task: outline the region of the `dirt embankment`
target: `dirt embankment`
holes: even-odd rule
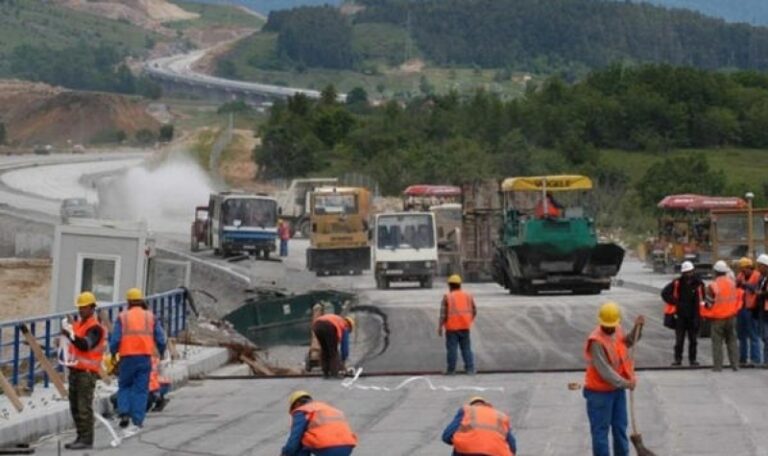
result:
[[[198,19],[198,14],[186,11],[176,5],[163,0],[124,0],[102,1],[80,0],[56,0],[60,4],[73,9],[115,20],[124,20],[140,27],[166,35],[174,35],[173,31],[161,25],[166,22]]]
[[[0,122],[5,123],[9,144],[28,145],[41,144],[64,145],[69,141],[73,144],[85,144],[102,132],[120,130],[130,137],[139,130],[148,129],[156,131],[161,124],[146,112],[147,105],[145,102],[119,95],[100,93],[72,91],[39,83],[34,83],[12,80],[0,80]]]
[[[4,294],[3,302],[0,306],[0,320],[15,319],[48,313],[51,275],[51,260],[11,259],[0,259],[0,288]]]

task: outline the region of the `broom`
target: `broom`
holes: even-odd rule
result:
[[[631,431],[630,439],[636,451],[638,456],[657,456],[651,450],[644,446],[642,439],[642,435],[638,432],[635,413],[634,400],[634,390],[630,390],[629,394],[630,408]],[[634,360],[634,350],[637,344],[637,342],[640,336],[642,326],[636,326],[633,332],[633,343],[630,349],[630,358]]]

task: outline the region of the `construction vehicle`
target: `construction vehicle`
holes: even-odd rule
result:
[[[683,261],[689,261],[693,263],[698,274],[706,276],[711,274],[711,268],[715,261],[713,257],[711,233],[711,211],[717,209],[743,209],[747,207],[746,201],[737,197],[719,197],[691,194],[668,195],[656,205],[661,211],[658,220],[657,236],[645,243],[646,261],[656,273],[670,273],[678,270]]]
[[[306,261],[307,269],[319,275],[338,274],[350,274],[357,275],[370,268],[371,255],[368,220],[370,212],[371,198],[368,189],[357,187],[322,187],[314,190],[310,196],[310,246],[306,252]]]
[[[317,188],[337,185],[339,179],[333,178],[307,178],[305,179],[293,179],[287,189],[276,193],[275,197],[281,210],[282,208],[281,218],[289,223],[291,230],[291,236],[300,233],[303,238],[309,238],[310,234],[309,215],[309,195]]]
[[[567,290],[581,294],[597,294],[610,288],[611,278],[619,272],[624,256],[624,249],[614,243],[599,243],[593,219],[588,216],[579,201],[584,193],[592,189],[592,182],[588,177],[576,175],[557,175],[536,177],[515,177],[504,180],[501,187],[503,194],[503,224],[494,260],[494,279],[512,293],[534,294],[540,291]],[[571,204],[561,207],[554,198],[555,193],[564,200],[570,195]]]
[[[452,203],[456,204],[460,203],[461,195],[461,187],[442,185],[424,185],[420,184],[407,187],[403,192],[403,208],[407,211],[428,211],[431,207],[443,204]]]
[[[436,239],[435,214],[431,212],[398,212],[377,214],[374,219],[373,248],[373,254],[376,285],[378,289],[387,289],[392,282],[418,282],[422,288],[432,288],[438,261],[438,249]]]
[[[191,251],[200,250],[200,244],[213,249],[215,255],[229,256],[235,254],[248,253],[268,259],[271,253],[276,250],[278,206],[275,199],[267,196],[234,192],[221,192],[210,195],[208,206],[198,206],[195,210],[195,219],[191,228]]]
[[[438,254],[438,262],[437,275],[444,276],[448,276],[455,273],[460,273],[460,254],[458,245],[455,241],[461,233],[462,223],[462,205],[459,203],[446,203],[429,207],[429,211],[433,213],[435,217],[435,224],[437,232]]]
[[[768,209],[764,208],[758,209],[720,209],[712,210],[710,214],[710,232],[712,259],[713,263],[719,260],[723,260],[731,264],[744,256],[750,257],[750,249],[755,257],[768,251]],[[752,249],[749,248],[749,222],[750,212],[752,219]]]
[[[487,180],[463,184],[461,188],[461,201],[462,207],[461,228],[448,233],[447,238],[449,248],[458,250],[458,261],[450,263],[450,273],[459,273],[466,282],[485,282],[494,280],[493,260],[503,221],[499,182],[495,180]]]

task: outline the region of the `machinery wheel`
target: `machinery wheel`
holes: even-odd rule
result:
[[[433,279],[430,275],[430,277],[426,277],[420,281],[420,284],[421,288],[429,289],[433,288]]]
[[[263,257],[266,261],[267,260],[270,258],[270,253],[269,249],[265,249],[261,252],[263,253]]]
[[[221,250],[219,248],[215,248],[214,247],[213,252],[215,256],[220,256],[221,254]]]
[[[197,252],[200,250],[199,247],[199,241],[196,236],[194,230],[192,230],[191,235],[191,251],[193,252]]]

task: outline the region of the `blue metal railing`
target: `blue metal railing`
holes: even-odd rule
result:
[[[26,325],[33,337],[37,340],[48,359],[55,357],[56,340],[61,333],[61,320],[66,317],[77,318],[77,312],[74,308],[72,311],[16,320],[0,322],[0,367],[14,385],[20,385],[24,380],[29,391],[33,390],[37,379],[41,378],[45,387],[49,387],[49,378],[42,369],[38,368],[33,352],[28,345],[21,330],[22,325]],[[167,336],[174,337],[187,328],[187,289],[176,289],[167,292],[146,297],[147,308],[152,311],[162,324]],[[110,321],[114,322],[120,312],[128,305],[124,302],[98,306],[97,312],[105,311]]]

